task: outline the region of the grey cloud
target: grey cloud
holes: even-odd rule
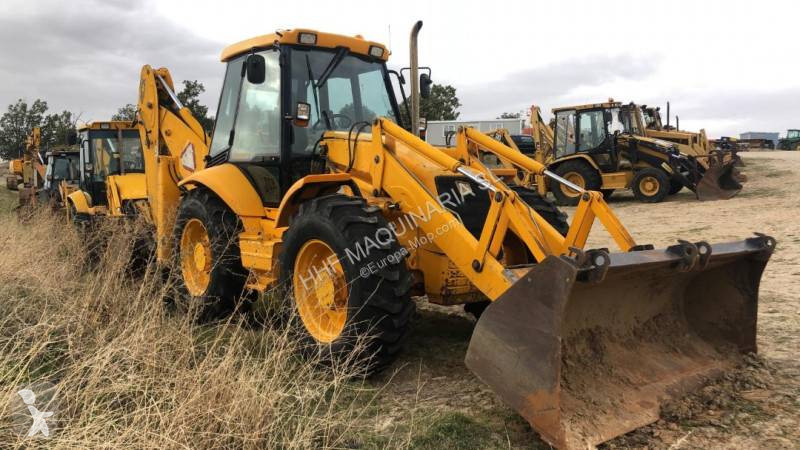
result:
[[[175,80],[196,79],[204,83],[207,91],[202,100],[214,110],[224,69],[218,58],[223,45],[209,40],[188,29],[181,28],[154,13],[147,4],[125,1],[78,0],[70,2],[50,1],[25,14],[4,14],[0,19],[0,45],[2,49],[0,64],[0,109],[22,97],[30,101],[36,98],[46,99],[52,110],[66,109],[83,114],[81,120],[105,120],[122,105],[136,102],[140,67],[144,64],[169,67]]]
[[[576,88],[598,86],[618,79],[639,80],[646,78],[655,71],[657,62],[653,59],[642,59],[624,55],[618,56],[596,56],[579,60],[570,60],[539,68],[513,73],[503,78],[478,85],[456,86],[462,106],[461,117],[469,120],[492,118],[505,111],[516,111],[526,109],[533,103],[541,105],[544,112],[555,106],[562,106],[561,101],[569,97],[571,92]],[[604,100],[610,93],[598,91],[597,95],[585,101]]]

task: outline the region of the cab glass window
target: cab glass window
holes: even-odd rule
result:
[[[298,102],[311,104],[310,124],[306,127],[294,127],[292,133],[291,152],[296,155],[310,155],[322,134],[327,130],[348,131],[356,125],[360,128],[364,124],[363,132],[368,132],[369,123],[377,117],[384,116],[396,121],[390,85],[386,83],[384,62],[346,52],[342,53],[338,50],[298,48],[291,49],[291,100],[290,104],[293,109]]]
[[[575,110],[569,111],[559,111],[556,115],[556,138],[555,153],[557,158],[559,158],[574,153],[576,147],[575,124]]]
[[[223,87],[218,107],[212,141],[209,152],[212,157],[229,148],[229,140],[232,127],[238,102],[238,95],[242,80],[242,67],[245,56],[241,56],[229,62],[227,68]]]
[[[233,145],[231,146],[230,160],[240,162],[259,162],[278,161],[280,157],[280,131],[281,127],[280,102],[280,76],[279,53],[270,49],[260,53],[265,59],[266,74],[265,81],[259,84],[250,84],[245,77],[242,81],[242,86],[239,96],[239,102],[235,122]]]
[[[578,146],[578,151],[587,151],[599,147],[605,139],[604,110],[595,110],[580,113],[578,124],[579,133]]]

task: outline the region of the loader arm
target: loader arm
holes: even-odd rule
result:
[[[449,229],[447,239],[439,239],[436,243],[473,284],[492,300],[497,298],[511,286],[529,268],[507,269],[498,259],[506,235],[511,232],[521,239],[538,263],[550,257],[568,256],[585,270],[604,269],[583,258],[583,249],[595,219],[599,219],[624,253],[636,247],[636,243],[603,200],[600,192],[584,192],[567,235],[563,236],[531,208],[511,189],[468,152],[470,143],[479,145],[533,173],[565,181],[546,170],[545,166],[471,128],[461,128],[457,135],[457,144],[454,150],[458,159],[426,143],[387,119],[378,119],[373,123],[370,150],[355,152],[359,156],[353,171],[370,173],[370,188],[376,192],[384,192],[397,203],[404,213],[411,214],[421,210],[433,211],[429,219],[418,224],[424,232],[435,234],[444,227]],[[443,169],[477,182],[492,200],[480,237],[476,239],[443,204],[442,200],[422,186],[413,174],[413,169],[404,164],[386,142],[400,142],[408,149]],[[329,159],[333,167],[344,168],[350,156],[346,147],[332,145]]]
[[[174,91],[171,75],[166,68],[153,69],[149,64],[142,67],[140,80],[137,124],[143,149],[148,202],[151,220],[156,229],[156,252],[158,260],[162,262],[169,258],[171,246],[171,235],[176,211],[180,200],[179,182],[193,173],[205,167],[210,139],[188,108],[182,105]]]

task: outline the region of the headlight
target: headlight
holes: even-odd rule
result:
[[[370,46],[369,49],[369,55],[370,55],[376,58],[382,58],[384,54],[384,49],[380,47],[376,46]]]
[[[301,44],[311,45],[315,45],[317,41],[317,35],[313,33],[308,33],[300,32],[298,38],[298,42]]]

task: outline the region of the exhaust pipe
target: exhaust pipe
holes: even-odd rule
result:
[[[420,136],[419,124],[420,120],[420,101],[419,78],[418,51],[418,34],[422,27],[423,23],[421,20],[416,22],[411,31],[410,38],[410,66],[411,88],[411,132],[416,136]]]

